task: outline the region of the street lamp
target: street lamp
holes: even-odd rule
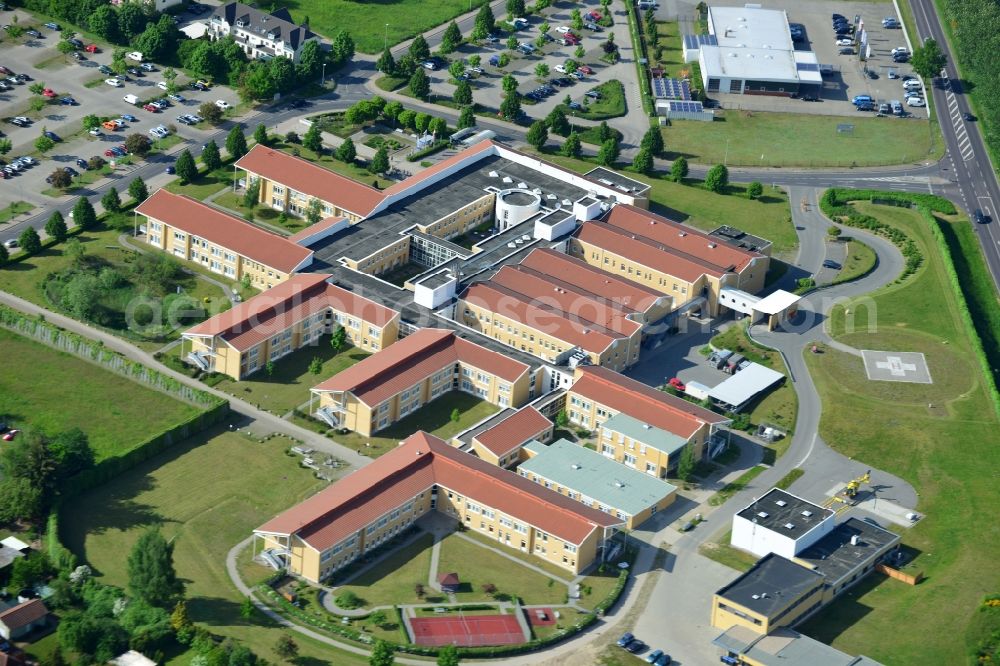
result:
[[[727,137],[725,154],[724,161],[724,166],[727,165],[728,155],[729,145],[729,141],[730,141]]]
[[[385,25],[385,34],[384,45],[384,49],[387,49],[387,45],[388,31],[389,24],[387,22]]]
[[[322,63],[322,64],[321,85],[325,84],[325,70],[326,62]]]

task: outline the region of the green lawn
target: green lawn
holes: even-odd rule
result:
[[[201,172],[196,180],[187,184],[182,184],[180,179],[173,180],[165,186],[166,190],[176,194],[183,194],[198,200],[203,200],[225,188],[232,187],[234,179],[234,171],[232,165],[224,165],[214,171],[207,173]]]
[[[658,176],[649,177],[629,172],[628,177],[650,184],[651,210],[709,232],[725,222],[746,231],[772,241],[774,254],[789,252],[797,247],[797,237],[792,223],[787,195],[781,190],[765,187],[764,195],[758,200],[750,200],[741,195],[746,189],[737,184],[730,187],[730,193],[725,195],[713,193],[702,188],[698,182],[677,183]],[[594,168],[597,164],[546,153],[544,158],[564,167],[583,173]]]
[[[307,227],[307,220],[291,215],[286,215],[285,222],[281,221],[280,212],[267,206],[259,205],[254,208],[254,221],[259,222],[267,229],[279,233],[293,234]],[[212,200],[217,205],[228,209],[232,214],[243,218],[247,210],[243,203],[243,192],[235,192],[229,191]]]
[[[727,484],[715,494],[708,499],[711,506],[720,506],[730,499],[732,496],[741,491],[755,478],[768,468],[762,465],[758,465],[745,472],[735,480]]]
[[[601,84],[590,89],[601,93],[601,99],[595,101],[587,99],[589,103],[584,110],[572,111],[565,107],[562,108],[566,113],[581,118],[593,120],[604,120],[624,116],[627,111],[623,85],[620,81],[612,80]]]
[[[311,387],[342,371],[370,355],[351,346],[343,349],[336,354],[329,343],[330,336],[324,335],[318,340],[316,345],[297,350],[274,362],[274,374],[269,377],[264,369],[241,381],[235,381],[228,377],[217,384],[216,388],[277,415],[283,415],[309,401]],[[320,358],[323,363],[321,372],[314,374],[309,371],[309,365],[314,358]]]
[[[691,161],[705,164],[724,163],[733,166],[767,167],[772,166],[835,166],[839,167],[900,164],[939,159],[942,153],[941,142],[933,136],[928,120],[903,120],[869,117],[846,117],[788,113],[725,111],[718,112],[715,122],[679,121],[662,130],[669,157],[684,156]],[[853,133],[838,133],[837,127],[844,124],[854,125]]]
[[[433,536],[429,534],[422,534],[409,544],[388,554],[373,567],[348,584],[335,587],[334,596],[350,591],[357,595],[362,601],[362,606],[368,608],[383,605],[393,605],[407,603],[421,603],[415,593],[415,587],[418,583],[423,585],[427,594],[435,598],[435,591],[427,586],[433,540]],[[337,580],[343,578],[338,576],[330,584],[336,586]],[[435,603],[434,599],[428,599],[427,603]],[[442,597],[436,601],[443,601]]]
[[[873,250],[862,241],[856,239],[846,240],[847,246],[847,255],[842,267],[837,276],[835,282],[839,283],[853,280],[865,275],[875,268],[876,256]]]
[[[356,42],[357,50],[363,53],[378,53],[382,51],[386,42],[391,46],[442,24],[455,17],[483,4],[481,0],[401,0],[394,2],[356,3],[346,0],[289,0],[275,4],[275,7],[288,7],[297,23],[303,22],[308,16],[310,28],[320,34],[331,39],[339,29],[347,29]]]
[[[299,146],[282,143],[272,144],[273,148],[295,155],[297,150],[297,156],[329,170],[340,174],[356,181],[371,185],[374,181],[378,181],[379,177],[374,175],[369,172],[357,162],[349,164],[336,159],[327,152],[319,156],[309,150]],[[383,178],[382,183],[388,183]]]
[[[175,539],[174,559],[179,575],[186,583],[189,613],[194,621],[206,624],[213,632],[239,639],[273,664],[280,661],[272,649],[281,631],[258,616],[251,622],[239,616],[240,597],[225,572],[225,557],[229,549],[265,520],[319,490],[323,485],[297,463],[297,458],[283,453],[289,441],[279,438],[259,444],[232,432],[206,433],[144,463],[102,487],[78,498],[62,515],[63,539],[73,551],[86,559],[108,584],[126,585],[126,554],[144,529],[160,523],[167,537]],[[301,652],[300,663],[363,665],[368,661],[295,634]],[[185,664],[191,660],[189,655],[176,658],[172,663]],[[236,474],[222,472],[235,466]]]
[[[888,579],[877,579],[841,599],[801,627],[805,633],[853,654],[863,652],[881,661],[897,663],[962,663],[967,652],[966,632],[983,596],[997,592],[995,570],[995,549],[1000,540],[1000,522],[984,519],[1000,502],[995,475],[984,472],[1000,465],[1000,451],[996,448],[998,420],[982,387],[984,378],[972,354],[937,247],[920,217],[908,209],[857,204],[858,209],[904,229],[924,251],[925,264],[914,277],[870,295],[878,314],[873,332],[866,331],[875,310],[848,303],[854,316],[853,332],[849,333],[843,306],[832,311],[831,330],[837,339],[863,349],[922,351],[926,356],[934,385],[867,381],[860,358],[834,351],[805,355],[824,405],[819,434],[839,452],[905,478],[920,494],[919,512],[928,517],[905,533],[906,545],[920,551],[912,568],[923,571],[927,580],[913,588]],[[917,641],[905,632],[885,632],[889,626],[934,626]]]
[[[731,545],[731,530],[728,530],[716,540],[708,541],[699,547],[699,553],[719,563],[741,572],[747,571],[760,559],[751,553],[736,548]]]
[[[446,440],[497,412],[499,408],[470,394],[459,391],[452,391],[445,394],[394,424],[370,437],[365,437],[357,433],[337,434],[331,437],[338,442],[371,457],[376,457],[397,446],[399,442],[418,430],[422,430]],[[459,409],[460,417],[458,422],[451,421],[450,417],[453,409]]]
[[[497,597],[502,599],[502,595],[520,598],[524,604],[561,604],[566,602],[567,586],[544,575],[513,563],[508,559],[488,549],[453,534],[442,540],[438,573],[457,572],[462,584],[455,596],[458,602],[488,601],[489,597],[482,592],[482,585],[492,582],[497,588]],[[505,546],[496,543],[493,547],[506,551],[510,550]],[[565,577],[570,577],[570,573],[566,572]]]
[[[0,209],[0,224],[9,222],[13,218],[23,214],[28,213],[36,207],[29,203],[22,201],[12,201]]]
[[[37,428],[52,433],[77,426],[86,432],[98,460],[124,453],[146,439],[197,414],[199,409],[71,355],[53,349],[4,330],[0,330],[0,358],[4,359],[4,371],[0,375],[0,396],[4,396],[1,408],[7,420],[17,427]]]

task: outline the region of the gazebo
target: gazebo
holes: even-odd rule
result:
[[[458,591],[460,584],[460,580],[457,573],[449,573],[439,574],[437,579],[442,591],[446,593],[454,593]]]

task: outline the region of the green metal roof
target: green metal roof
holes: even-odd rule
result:
[[[643,422],[624,413],[620,413],[606,420],[602,427],[621,434],[629,438],[652,447],[672,456],[683,448],[687,440],[675,434]]]
[[[536,476],[588,497],[603,505],[620,511],[630,516],[638,514],[676,491],[676,487],[652,476],[625,466],[594,451],[561,438],[548,446],[534,440],[524,447],[535,455],[518,466],[518,473],[526,472],[532,482]]]

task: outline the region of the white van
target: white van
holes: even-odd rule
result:
[[[127,58],[140,63],[143,61],[143,53],[136,51],[126,53],[126,58]]]
[[[903,82],[903,86],[904,90],[918,90],[922,88],[921,84],[918,80],[914,79],[909,79]]]
[[[124,101],[130,104],[134,105],[138,105],[139,99],[136,95],[132,94],[128,94],[123,97]]]

